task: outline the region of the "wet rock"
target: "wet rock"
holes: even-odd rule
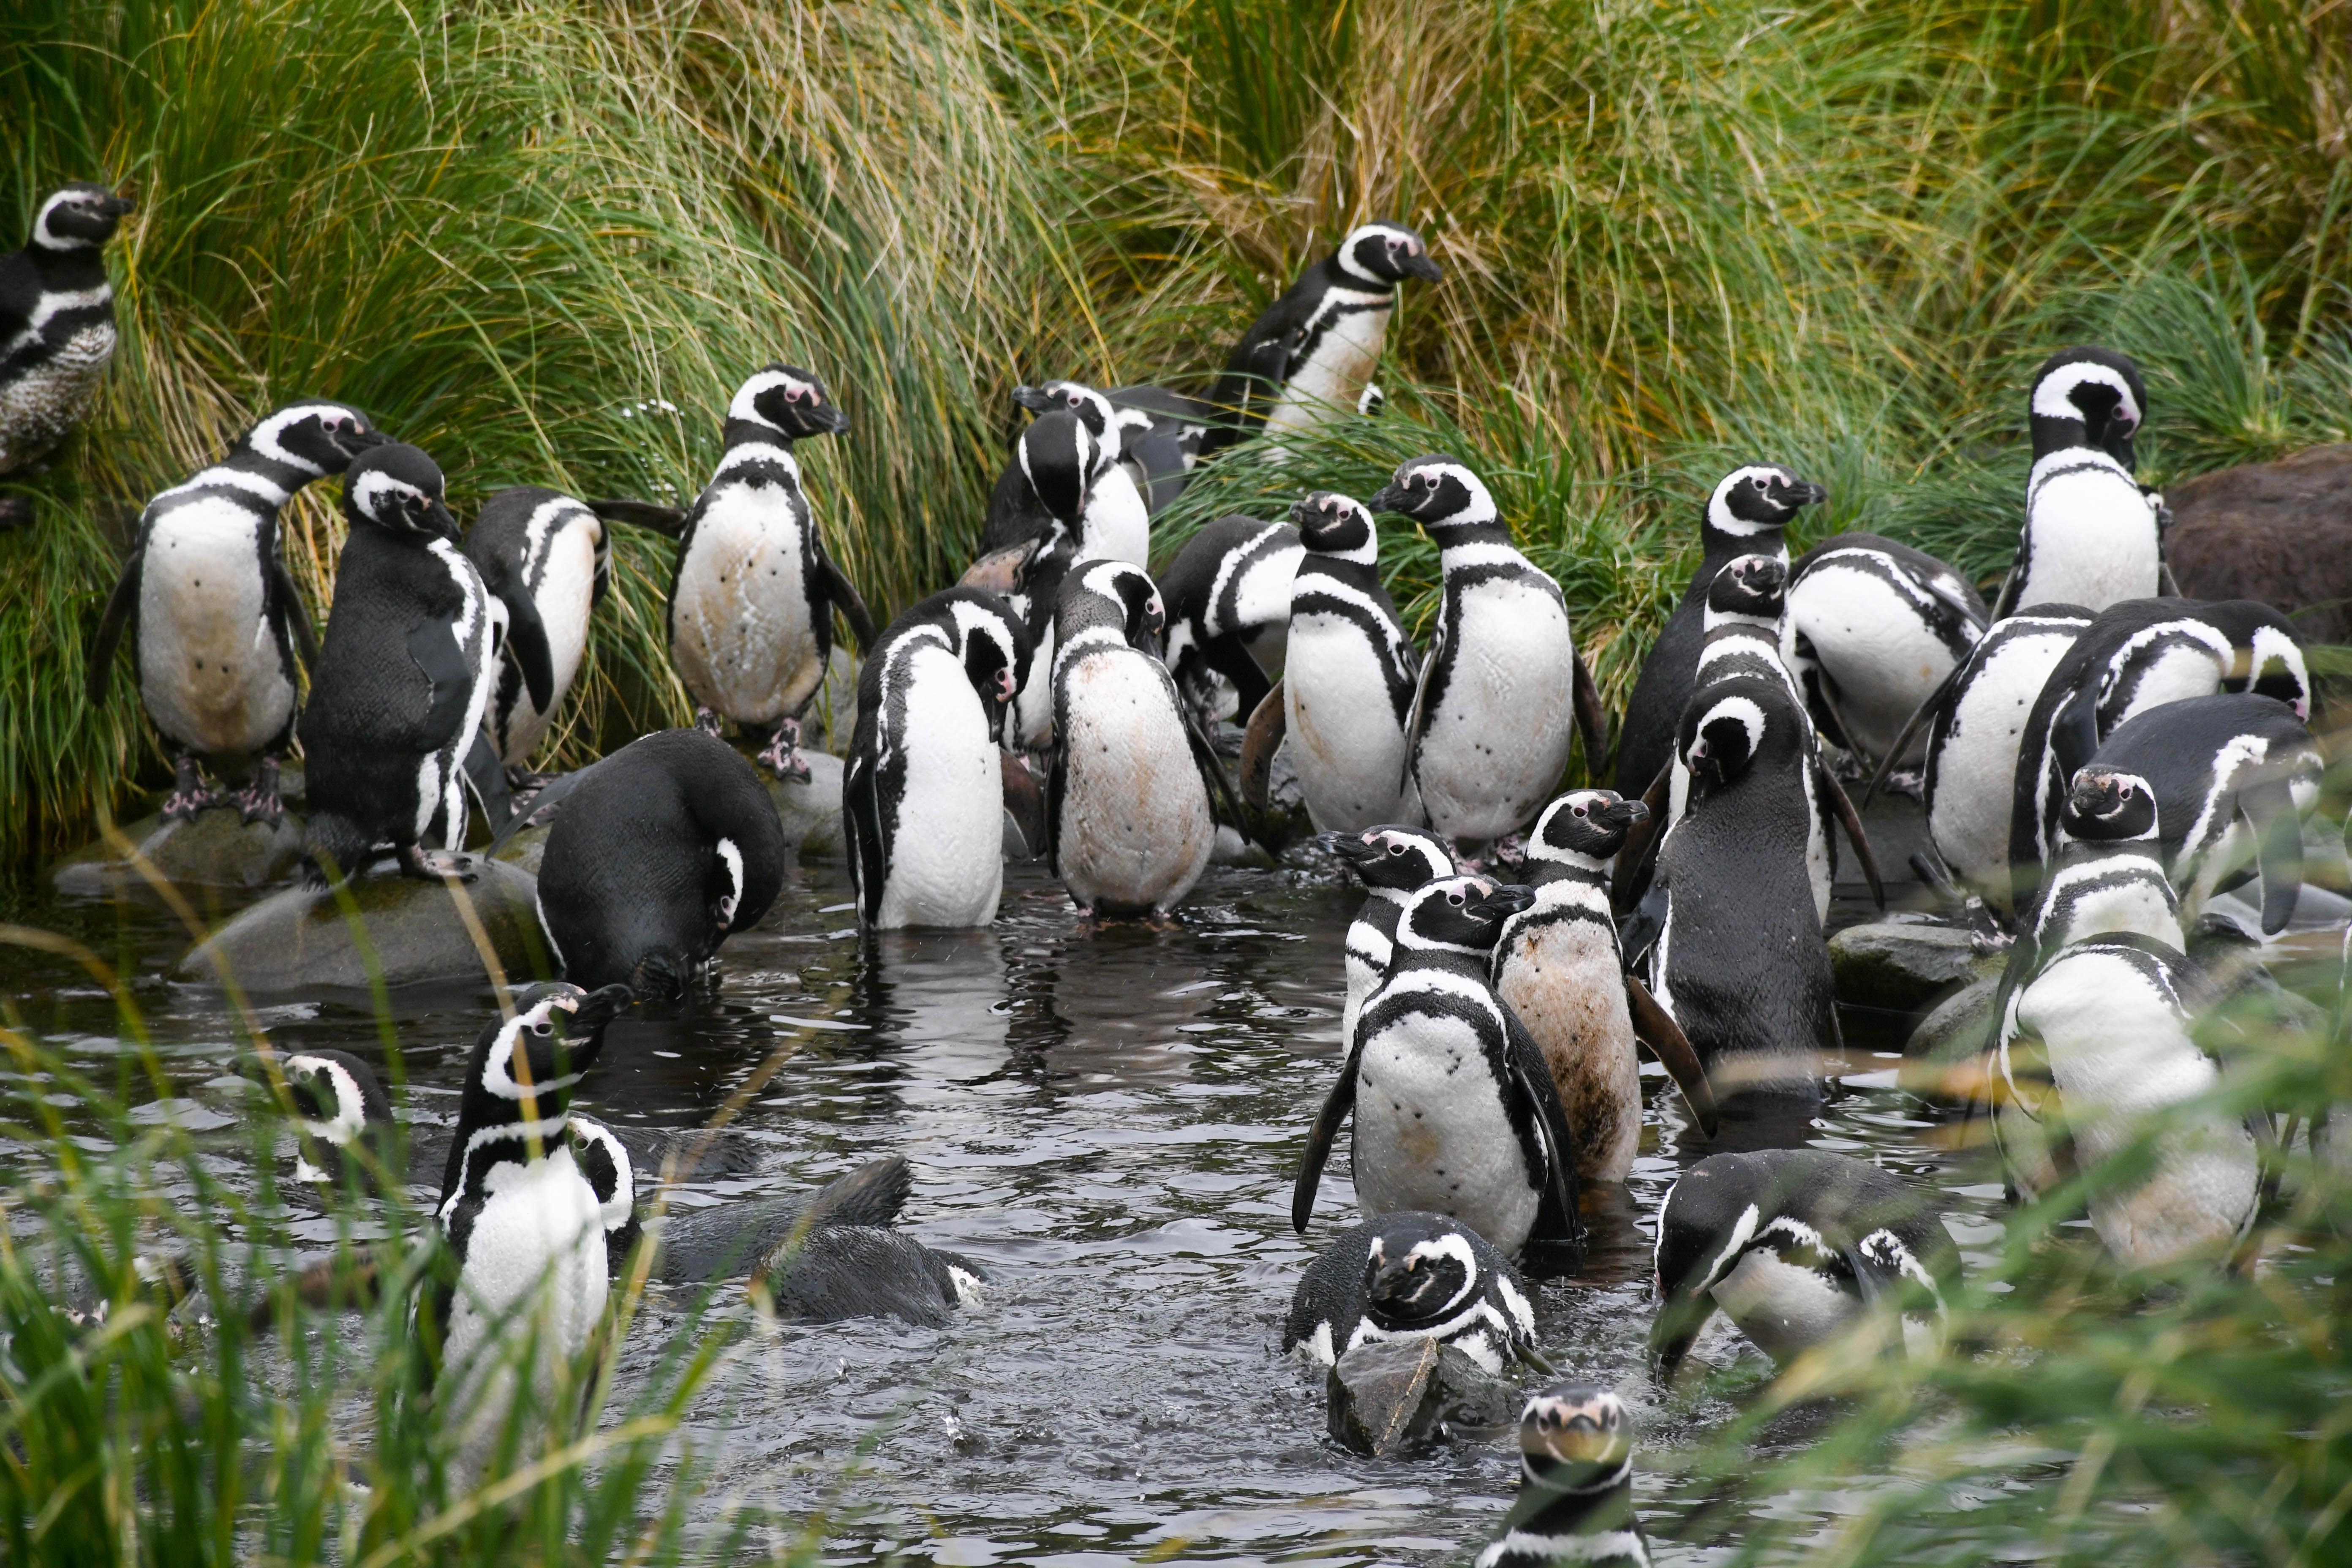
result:
[[[1990,1010],[2000,979],[1997,970],[1976,978],[1935,1007],[1914,1030],[1905,1047],[1906,1086],[1919,1087],[1923,1092],[1966,1092],[1939,1083],[1940,1077],[1955,1068],[1971,1070],[1985,1043]]]
[[[1328,1427],[1335,1438],[1356,1452],[1381,1458],[1435,1441],[1451,1430],[1479,1431],[1507,1427],[1516,1416],[1509,1388],[1459,1350],[1439,1346],[1433,1339],[1419,1338],[1362,1344],[1340,1358],[1327,1375]]]
[[[551,825],[551,820],[523,828],[497,850],[496,859],[533,876],[537,875]]]
[[[2204,474],[2166,488],[2165,497],[2175,519],[2165,545],[2167,558],[2184,595],[2200,599],[2254,598],[2292,615],[2306,639],[2334,643],[2352,638],[2352,445],[2311,448],[2272,463],[2242,466]]]
[[[214,808],[185,821],[166,822],[155,816],[126,826],[123,834],[163,879],[178,888],[251,891],[285,879],[299,868],[302,851],[302,823],[289,811],[274,827],[263,823],[245,824],[235,809]],[[152,895],[152,886],[115,846],[100,840],[66,858],[53,869],[52,881],[59,893],[79,898]]]
[[[1902,1012],[1921,1006],[1952,985],[1972,979],[1985,963],[1999,964],[1978,954],[1969,928],[1900,918],[1848,927],[1830,937],[1829,947],[1836,993],[1841,1002]]]
[[[348,919],[342,899],[331,890],[303,886],[288,889],[247,909],[183,958],[174,974],[179,979],[217,984],[223,968],[249,993],[278,993],[317,987],[365,988],[378,973],[385,985],[481,980],[488,967],[455,900],[465,897],[478,920],[484,940],[509,982],[550,974],[534,907],[535,879],[504,862],[477,859],[478,879],[453,891],[443,883],[404,879],[387,867],[355,880],[347,889],[358,920]]]
[[[776,805],[787,846],[805,858],[838,858],[846,851],[840,814],[845,766],[839,758],[804,749],[803,753],[811,773],[807,783],[785,783],[762,771],[768,789]]]

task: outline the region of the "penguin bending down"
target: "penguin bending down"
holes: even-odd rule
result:
[[[1910,743],[1899,758],[1890,754],[1909,717],[1937,690],[1982,635],[1990,616],[1974,586],[1944,563],[1908,545],[1871,533],[1849,532],[1831,537],[1800,557],[1790,568],[1781,631],[1783,659],[1804,690],[1809,712],[1821,733],[1866,769],[1885,763],[1915,770],[1925,763],[1924,736]]]
[[[1260,434],[1307,429],[1344,416],[1354,408],[1379,360],[1398,284],[1410,278],[1436,282],[1444,277],[1418,234],[1399,225],[1376,221],[1351,231],[1330,256],[1305,269],[1288,291],[1266,309],[1235,345],[1211,400],[1220,417],[1200,441],[1202,457]]]
[[[1927,1352],[1941,1340],[1950,1296],[1961,1280],[1960,1262],[1932,1193],[1861,1160],[1812,1149],[1717,1154],[1692,1165],[1666,1194],[1658,1216],[1654,1286],[1658,1306],[1650,1345],[1658,1377],[1670,1379],[1707,1320],[1720,1310],[1759,1348],[1781,1366],[1839,1335],[1875,1310],[1899,1313],[1900,1336],[1892,1342],[1908,1353]]]
[[[315,871],[337,881],[359,874],[378,845],[390,842],[404,875],[425,879],[471,872],[465,855],[466,780],[460,763],[479,730],[491,691],[488,673],[498,624],[478,571],[458,548],[457,524],[443,501],[443,475],[429,457],[415,447],[389,443],[371,449],[353,462],[346,479],[343,508],[351,529],[338,565],[334,603],[299,730],[305,749],[309,850]],[[428,853],[419,847],[437,816],[443,822],[444,850]]]
[[[1077,382],[1054,381],[1038,387],[1019,386],[1013,395],[1017,405],[1038,416],[1065,412],[1081,422],[1097,447],[1099,465],[1087,494],[1077,531],[1092,542],[1095,553],[1147,567],[1150,554],[1150,516],[1134,469],[1127,463],[1127,437],[1150,426],[1149,415],[1117,410],[1106,395]],[[995,484],[983,528],[982,553],[993,553],[1030,539],[1046,542],[1054,534],[1056,520],[1024,469],[1016,441],[1016,451]]]
[[[112,292],[104,264],[103,248],[135,204],[98,184],[74,182],[43,201],[26,247],[0,258],[0,476],[24,471],[43,459],[85,420],[117,346]],[[0,501],[0,529],[28,521],[29,507]]]
[[[1518,1495],[1494,1539],[1475,1558],[1474,1568],[1555,1568],[1570,1563],[1615,1568],[1649,1568],[1651,1560],[1633,1501],[1632,1422],[1622,1402],[1615,1394],[1571,1382],[1557,1384],[1528,1400],[1520,1424],[1521,1472]]]
[[[1996,621],[2027,610],[2050,613],[2050,606],[2080,606],[2095,613],[2123,601],[2155,596],[2163,590],[2162,532],[2158,510],[2135,479],[2134,435],[2144,421],[2147,405],[2144,384],[2131,359],[2097,347],[2080,347],[2053,353],[2038,370],[2029,396],[2033,462],[2027,487],[2026,513],[2011,568],[1993,609]]]
[[[1411,894],[1438,879],[1457,875],[1457,868],[1444,844],[1423,830],[1400,825],[1370,828],[1353,834],[1329,833],[1318,839],[1351,868],[1368,894],[1348,930],[1344,955],[1347,987],[1341,1023],[1341,1041],[1352,1042],[1362,1005],[1382,980],[1392,954],[1395,928]]]
[[[1015,569],[1009,602],[1023,618],[1033,646],[1029,678],[1016,699],[1017,739],[1022,747],[1032,752],[1047,750],[1054,742],[1054,670],[1056,638],[1055,614],[1062,586],[1072,571],[1083,562],[1109,558],[1109,542],[1087,531],[1092,490],[1110,466],[1101,446],[1076,415],[1058,410],[1043,415],[1021,434],[1016,449],[1017,468],[1050,521],[1043,539]]]
[[[858,721],[844,781],[843,819],[860,922],[869,928],[981,926],[994,920],[1003,886],[1003,768],[1012,764],[997,744],[1006,715],[1027,674],[1030,648],[1027,632],[1003,598],[978,590],[956,587],[926,598],[899,617],[871,651],[859,675]]]
[[[608,589],[611,552],[603,521],[590,505],[561,492],[538,487],[511,487],[496,492],[485,502],[467,540],[465,552],[507,615],[507,633],[493,658],[490,700],[484,718],[485,731],[511,784],[521,788],[547,782],[529,772],[529,763],[573,681],[585,654],[591,615]]]
[[[1186,542],[1160,580],[1170,619],[1165,659],[1179,689],[1204,721],[1214,718],[1216,677],[1232,685],[1237,700],[1231,716],[1235,722],[1247,723],[1285,668],[1293,583],[1305,552],[1297,528],[1234,514],[1211,521]]]
[[[1104,394],[1125,425],[1120,457],[1144,497],[1148,511],[1155,516],[1179,498],[1201,454],[1202,443],[1215,416],[1208,403],[1160,385],[1144,384],[1111,388]]]
[[[1646,807],[1602,789],[1566,794],[1547,807],[1528,838],[1527,876],[1535,901],[1506,923],[1494,959],[1495,989],[1537,1045],[1549,1069],[1587,1182],[1623,1182],[1638,1151],[1643,1110],[1635,1043],[1639,1037],[1668,1068],[1703,1127],[1714,1131],[1715,1108],[1703,1067],[1680,1029],[1624,965],[1610,903],[1610,867],[1630,827],[1646,816]]]
[[[1495,992],[1488,976],[1493,950],[1509,916],[1529,907],[1531,892],[1475,877],[1452,877],[1417,890],[1399,920],[1390,968],[1361,1012],[1342,1068],[1310,1131],[1294,1191],[1293,1226],[1305,1231],[1325,1164],[1340,1126],[1352,1114],[1351,1163],[1360,1208],[1369,1217],[1411,1208],[1457,1218],[1540,1271],[1580,1259],[1584,1231],[1578,1207],[1578,1153],[1541,1052]]]
[[[1491,1374],[1502,1376],[1506,1367],[1534,1349],[1535,1316],[1531,1294],[1512,1264],[1475,1230],[1438,1214],[1402,1210],[1384,1215],[1342,1233],[1311,1264],[1297,1285],[1284,1329],[1283,1349],[1327,1368],[1360,1344],[1423,1337],[1459,1349]]]
[[[1441,455],[1408,461],[1370,504],[1372,510],[1400,511],[1419,524],[1439,546],[1443,590],[1433,647],[1423,667],[1407,731],[1407,768],[1402,778],[1417,789],[1433,830],[1458,843],[1483,844],[1521,830],[1552,795],[1568,763],[1573,734],[1581,727],[1589,764],[1597,771],[1607,750],[1598,689],[1573,642],[1565,600],[1557,583],[1515,549],[1486,486],[1465,466]]]
[[[1732,471],[1717,483],[1702,516],[1703,561],[1644,660],[1624,714],[1615,769],[1615,786],[1620,793],[1637,798],[1675,755],[1676,729],[1693,688],[1698,650],[1704,639],[1706,598],[1718,571],[1737,557],[1762,552],[1786,564],[1785,529],[1800,509],[1826,500],[1826,489],[1774,465],[1749,465]]]
[[[87,666],[87,696],[93,708],[103,702],[111,679],[115,649],[127,622],[135,624],[132,638],[142,700],[173,760],[175,784],[163,809],[166,819],[184,819],[215,805],[235,805],[246,822],[280,820],[277,777],[280,760],[292,737],[297,706],[294,656],[315,664],[318,647],[298,589],[284,563],[277,520],[284,503],[312,480],[345,472],[356,457],[386,440],[356,408],[307,402],[280,407],[238,437],[218,462],[150,500],[139,521],[132,544],[92,640]],[[218,768],[255,764],[247,787],[230,795],[204,784],[199,758]]]
[[[797,440],[843,432],[849,423],[814,374],[777,363],[744,381],[730,403],[723,433],[724,450],[710,480],[687,514],[680,538],[667,618],[668,643],[680,678],[698,704],[697,723],[716,734],[720,720],[773,734],[758,759],[784,779],[805,779],[806,764],[797,756],[801,715],[822,684],[833,646],[832,613],[839,610],[863,649],[873,642],[873,621],[862,599],[828,556],[809,508],[793,447]]]
[[[756,772],[732,747],[698,729],[647,734],[572,777],[580,781],[563,799],[544,846],[536,888],[539,920],[563,973],[581,985],[626,984],[643,998],[674,997],[711,958],[727,936],[751,928],[764,916],[781,888],[788,849],[772,799]]]

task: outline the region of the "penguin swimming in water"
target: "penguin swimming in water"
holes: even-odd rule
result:
[[[1030,648],[1026,630],[1001,597],[970,588],[953,588],[925,599],[898,618],[874,648],[859,674],[858,721],[844,781],[843,820],[860,921],[870,929],[986,926],[995,917],[1003,885],[1004,769],[1011,764],[997,744],[1006,714],[1027,674]]]
[[[1658,1213],[1654,1283],[1658,1306],[1650,1348],[1658,1377],[1671,1378],[1706,1322],[1720,1310],[1746,1337],[1781,1366],[1846,1331],[1885,1302],[1901,1314],[1900,1349],[1924,1352],[1939,1342],[1960,1273],[1959,1260],[1932,1193],[1858,1159],[1807,1148],[1714,1155],[1690,1167],[1668,1192]]]
[[[2049,606],[2079,606],[2095,613],[2123,601],[2156,596],[2164,589],[2162,532],[2158,510],[2135,479],[2134,436],[2145,420],[2147,405],[2144,384],[2133,361],[2113,351],[2084,346],[2055,353],[2038,369],[2029,396],[2033,462],[2027,486],[2026,512],[2012,566],[1992,609],[1995,621],[2026,611],[2049,612]]]
[[[1399,283],[1412,278],[1436,283],[1444,277],[1418,234],[1399,225],[1376,221],[1351,231],[1330,256],[1306,269],[1287,292],[1264,311],[1233,350],[1211,401],[1221,418],[1201,439],[1202,457],[1260,434],[1310,428],[1353,410],[1378,362]]]
[[[130,623],[142,703],[173,759],[175,784],[163,808],[166,819],[185,819],[214,805],[235,805],[245,821],[279,821],[278,767],[293,733],[297,706],[296,650],[315,666],[318,648],[298,589],[285,565],[278,528],[278,510],[304,485],[347,470],[355,458],[386,440],[356,408],[315,401],[282,406],[239,437],[218,461],[149,501],[91,644],[87,668],[89,701],[99,706],[110,685],[116,644]],[[205,784],[199,759],[218,767],[254,765],[249,784],[232,795]]]
[[[135,204],[101,185],[78,182],[60,188],[42,202],[26,247],[0,258],[0,476],[25,471],[41,461],[82,423],[94,402],[117,344],[112,290],[104,265],[104,247]],[[0,500],[0,530],[29,521],[29,506],[23,501]]]
[[[362,1059],[341,1050],[317,1049],[290,1054],[281,1058],[281,1071],[295,1114],[298,1145],[294,1179],[335,1187],[352,1180],[368,1190],[401,1184],[392,1105],[374,1070]]]
[[[1650,1568],[1651,1560],[1633,1501],[1632,1421],[1622,1402],[1613,1393],[1570,1382],[1554,1385],[1528,1400],[1520,1423],[1521,1473],[1518,1495],[1495,1537],[1475,1559],[1474,1568],[1552,1568],[1570,1563],[1613,1568]]]
[[[845,431],[849,423],[816,376],[777,363],[744,381],[729,405],[719,464],[684,521],[669,601],[667,636],[678,674],[698,705],[697,723],[714,733],[722,719],[772,736],[758,759],[783,779],[806,778],[806,764],[797,756],[801,716],[824,679],[832,648],[832,614],[838,609],[863,648],[871,645],[875,626],[863,601],[824,549],[792,447],[797,441]]]
[[[1578,1153],[1542,1054],[1493,989],[1488,971],[1504,923],[1532,902],[1532,892],[1473,877],[1452,877],[1418,889],[1400,918],[1390,968],[1360,1013],[1343,1067],[1309,1133],[1293,1194],[1293,1227],[1305,1232],[1325,1163],[1341,1125],[1352,1116],[1351,1161],[1359,1205],[1368,1218],[1406,1208],[1446,1215],[1477,1229],[1499,1249],[1544,1270],[1580,1258],[1584,1231],[1578,1207]]]
[[[591,616],[610,584],[610,548],[603,520],[589,504],[550,489],[511,486],[486,500],[466,542],[465,552],[507,614],[507,633],[492,660],[490,701],[484,717],[486,733],[512,785],[524,787],[546,782],[529,772],[529,764],[585,657]],[[543,667],[548,681],[543,689],[532,686],[532,672]],[[520,651],[536,644],[528,659]]]
[[[350,533],[339,561],[333,607],[300,728],[307,763],[308,847],[316,871],[338,881],[361,872],[377,844],[391,843],[404,876],[471,875],[463,849],[467,818],[465,775],[459,763],[476,737],[491,692],[488,673],[498,622],[479,573],[458,549],[457,524],[444,503],[442,473],[426,454],[412,446],[391,444],[373,447],[352,464],[343,498]],[[420,845],[437,816],[444,824],[444,849],[427,853]],[[546,687],[543,663],[535,685]]]
[[[1298,528],[1234,514],[1209,522],[1187,541],[1159,581],[1170,615],[1165,660],[1180,689],[1204,721],[1225,716],[1211,712],[1218,676],[1232,686],[1237,700],[1230,716],[1242,724],[1250,721],[1285,668],[1293,583],[1305,552]]]
[[[1116,410],[1106,395],[1076,382],[1055,381],[1039,387],[1018,386],[1013,395],[1017,405],[1039,416],[1066,412],[1084,425],[1096,447],[1097,459],[1076,531],[1090,542],[1091,553],[1147,567],[1150,555],[1150,515],[1134,469],[1127,461],[1126,439],[1149,423],[1149,416]],[[995,484],[983,528],[982,553],[993,553],[1032,538],[1047,542],[1055,531],[1056,519],[1025,470],[1016,441],[1016,451]]]
[[[765,915],[782,887],[788,851],[773,802],[757,773],[732,747],[698,729],[649,733],[575,775],[545,841],[536,886],[540,921],[566,977],[587,986],[625,984],[642,997],[674,997],[711,958],[727,936],[751,928]]]
[[[1353,833],[1329,833],[1318,839],[1351,868],[1368,895],[1349,927],[1343,953],[1347,987],[1341,1023],[1341,1041],[1351,1042],[1362,1005],[1383,978],[1391,957],[1395,928],[1411,894],[1434,881],[1459,874],[1446,846],[1425,831],[1398,824]]]
[[[1536,1322],[1531,1292],[1510,1262],[1475,1229],[1442,1215],[1402,1210],[1380,1215],[1341,1234],[1311,1263],[1296,1289],[1284,1329],[1283,1348],[1327,1368],[1360,1344],[1423,1337],[1458,1349],[1494,1376],[1534,1349]]]
[[[1638,799],[1675,754],[1676,728],[1692,689],[1698,650],[1704,639],[1706,598],[1718,571],[1733,558],[1762,552],[1786,563],[1785,529],[1800,510],[1826,500],[1826,489],[1775,465],[1759,464],[1736,468],[1717,483],[1702,516],[1703,561],[1644,660],[1629,700],[1619,740],[1614,784],[1620,793]]]
[[[1458,843],[1484,844],[1519,831],[1551,796],[1569,762],[1572,736],[1581,727],[1588,758],[1596,769],[1607,750],[1598,689],[1574,644],[1563,595],[1557,583],[1515,549],[1486,486],[1465,466],[1441,455],[1407,461],[1369,504],[1374,511],[1402,511],[1438,544],[1444,588],[1433,647],[1422,668],[1408,731],[1408,772],[1434,830]]]

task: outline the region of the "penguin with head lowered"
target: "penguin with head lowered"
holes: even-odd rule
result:
[[[1159,579],[1170,617],[1165,660],[1181,690],[1203,720],[1228,716],[1212,712],[1218,676],[1233,688],[1237,701],[1229,716],[1237,723],[1249,723],[1285,668],[1292,584],[1304,553],[1297,528],[1234,514],[1213,520],[1188,540]]]
[[[1398,824],[1350,833],[1328,833],[1318,839],[1352,869],[1368,894],[1349,927],[1343,953],[1347,985],[1341,1022],[1341,1041],[1352,1041],[1362,1005],[1383,978],[1391,957],[1396,926],[1412,894],[1431,883],[1457,874],[1457,868],[1444,844],[1424,830]]]
[[[2029,396],[2033,460],[2027,485],[2026,511],[2012,565],[1993,608],[1994,620],[2053,605],[2081,606],[2095,612],[2126,600],[2154,596],[2162,592],[2165,576],[2160,513],[2135,479],[2134,437],[2147,417],[2145,384],[2131,359],[2098,347],[2079,347],[2054,353],[2037,370]]]
[[[500,489],[486,500],[466,541],[465,551],[506,613],[507,630],[492,663],[490,700],[484,716],[485,731],[510,784],[520,788],[543,784],[547,780],[530,772],[529,763],[569,689],[585,655],[591,616],[610,584],[610,545],[602,516],[590,504],[545,488],[522,486]],[[545,685],[534,684],[533,676],[543,670]]]
[[[1092,542],[1094,553],[1145,567],[1150,556],[1150,515],[1134,470],[1127,461],[1126,441],[1149,416],[1118,411],[1106,395],[1076,381],[1053,381],[1037,387],[1019,386],[1013,394],[1016,405],[1036,415],[1066,413],[1083,425],[1096,447],[1097,469],[1086,495],[1077,531]],[[1016,443],[1015,454],[997,480],[983,527],[982,552],[996,552],[1030,539],[1047,542],[1055,531],[1055,516],[1024,469]]]
[[[166,818],[186,818],[213,805],[235,805],[246,821],[278,821],[281,814],[277,778],[280,760],[292,738],[297,708],[295,653],[315,663],[318,649],[299,591],[285,565],[278,527],[278,511],[296,492],[315,479],[344,473],[355,458],[385,441],[356,408],[316,401],[282,406],[239,437],[219,461],[150,500],[93,639],[87,666],[88,698],[96,707],[110,684],[116,645],[130,624],[142,702],[173,758],[176,783],[163,809]],[[253,770],[247,787],[231,795],[205,784],[198,763]]]
[[[1016,447],[1016,465],[1050,521],[1040,542],[1016,546],[1013,556],[990,559],[1018,559],[1010,581],[1009,601],[1023,618],[1034,647],[1029,675],[1016,700],[1016,739],[1024,749],[1042,752],[1054,742],[1053,672],[1056,642],[1056,613],[1063,583],[1081,562],[1111,558],[1106,541],[1087,531],[1089,497],[1109,463],[1083,419],[1064,410],[1041,416],[1021,434]],[[988,558],[965,575],[964,584],[986,586]]]
[[[845,431],[849,423],[815,375],[776,363],[747,378],[730,402],[723,434],[724,450],[711,479],[685,517],[670,596],[667,629],[673,660],[698,709],[698,723],[715,733],[722,719],[772,736],[758,759],[784,779],[806,778],[806,764],[798,756],[800,717],[824,680],[832,647],[832,614],[838,609],[863,647],[871,644],[874,628],[865,603],[824,551],[792,448],[796,441]]]
[[[1519,1428],[1521,1460],[1519,1492],[1494,1540],[1480,1551],[1473,1568],[1553,1568],[1565,1563],[1593,1564],[1607,1568],[1649,1568],[1651,1561],[1633,1501],[1632,1420],[1615,1394],[1571,1382],[1556,1384],[1528,1400]]]
[[[1382,1215],[1340,1235],[1311,1264],[1297,1285],[1284,1329],[1283,1348],[1327,1367],[1360,1344],[1424,1337],[1460,1350],[1494,1375],[1534,1348],[1535,1317],[1532,1296],[1515,1268],[1479,1232],[1445,1215],[1402,1210]]]
[[[103,258],[104,247],[135,204],[100,184],[77,182],[52,193],[40,205],[26,246],[0,258],[0,476],[20,472],[38,463],[82,422],[90,409],[116,346],[113,298]],[[29,507],[19,500],[0,500],[0,530],[21,525],[29,519]]]

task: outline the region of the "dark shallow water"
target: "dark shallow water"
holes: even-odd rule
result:
[[[1391,1462],[1356,1458],[1325,1437],[1322,1374],[1278,1352],[1281,1319],[1303,1265],[1355,1215],[1344,1158],[1333,1160],[1308,1237],[1291,1233],[1288,1192],[1304,1134],[1337,1068],[1341,937],[1357,898],[1325,868],[1213,872],[1171,930],[1083,930],[1041,867],[1011,868],[1003,914],[989,932],[858,942],[843,866],[800,868],[762,928],[728,945],[715,992],[616,1023],[578,1108],[613,1122],[690,1128],[740,1096],[733,1125],[759,1147],[755,1172],[688,1187],[680,1205],[810,1185],[885,1152],[904,1152],[919,1173],[906,1228],[982,1261],[993,1278],[984,1304],[937,1332],[884,1321],[755,1329],[696,1405],[691,1440],[718,1464],[708,1507],[835,1508],[838,1558],[859,1562],[891,1545],[950,1564],[1160,1559],[1440,1563],[1483,1540],[1508,1504],[1517,1457],[1505,1439]],[[1647,1063],[1644,1150],[1627,1190],[1592,1216],[1597,1242],[1583,1276],[1540,1288],[1540,1342],[1559,1368],[1618,1388],[1642,1429],[1640,1500],[1660,1562],[1698,1563],[1727,1555],[1730,1541],[1681,1539],[1703,1497],[1677,1477],[1676,1455],[1732,1413],[1722,1396],[1659,1391],[1640,1369],[1648,1321],[1649,1218],[1680,1165],[1695,1158],[1664,1072]],[[184,944],[170,917],[142,905],[70,904],[26,891],[13,919],[74,933],[136,975],[134,994],[177,1075],[170,1110],[197,1126],[229,1124],[250,1101],[226,1071],[238,1034],[217,995],[154,980]],[[1802,1138],[1940,1184],[1965,1251],[1989,1246],[2000,1194],[1950,1165],[1945,1121],[1893,1085],[1895,1058],[1855,1047],[1838,1091]],[[111,999],[64,959],[0,946],[0,996],[104,1080],[121,1060]],[[465,1053],[491,1005],[486,989],[395,994],[394,1026],[415,1116],[449,1120]],[[381,1062],[386,1047],[364,997],[263,1004],[260,1016],[281,1049],[338,1046]],[[621,1400],[686,1320],[682,1302],[655,1300],[624,1350]],[[1860,1494],[1779,1500],[1774,1517],[1829,1530]],[[1699,1342],[1698,1359],[1762,1375],[1762,1360],[1718,1321]]]

